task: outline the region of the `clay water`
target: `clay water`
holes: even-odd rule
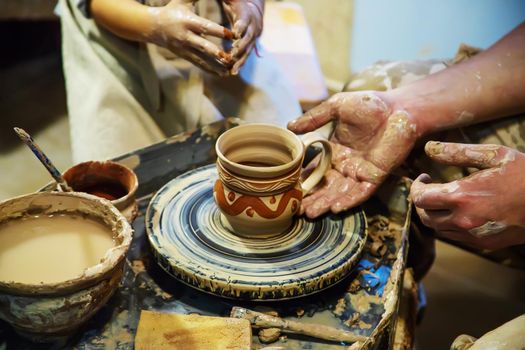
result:
[[[84,270],[99,263],[109,249],[115,245],[111,230],[102,223],[90,217],[68,213],[42,216],[29,216],[11,220],[0,224],[0,281],[12,281],[31,284],[60,282],[80,276]]]

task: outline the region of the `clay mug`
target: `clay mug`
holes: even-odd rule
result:
[[[241,125],[226,131],[218,138],[216,145],[218,178],[214,186],[214,198],[225,220],[224,224],[232,229],[234,233],[243,236],[256,236],[261,237],[274,235],[283,232],[292,225],[294,215],[299,211],[302,199],[322,178],[331,165],[331,147],[328,141],[313,132],[299,137],[289,130],[270,124],[254,123]],[[313,143],[320,144],[323,150],[318,166],[305,179],[301,179],[302,165],[306,149]]]

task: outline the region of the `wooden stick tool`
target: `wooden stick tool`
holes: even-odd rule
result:
[[[318,324],[308,324],[272,316],[244,308],[240,307],[233,307],[230,316],[234,318],[241,318],[249,320],[252,326],[263,328],[278,328],[286,332],[305,335],[320,339],[332,341],[353,343],[354,342],[363,342],[367,340],[367,337],[346,331],[340,330],[336,328]]]

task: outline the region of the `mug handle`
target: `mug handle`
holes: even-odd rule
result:
[[[331,146],[328,140],[327,140],[315,132],[311,132],[302,136],[301,139],[306,150],[309,146],[315,143],[320,143],[323,149],[321,155],[321,159],[317,166],[307,178],[301,184],[303,196],[310,192],[322,179],[325,173],[331,168],[332,150]]]

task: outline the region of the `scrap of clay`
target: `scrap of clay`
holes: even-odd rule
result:
[[[360,322],[360,315],[357,311],[356,313],[353,313],[351,317],[343,323],[347,326],[350,327],[351,327],[357,323]]]
[[[178,349],[207,350],[219,349],[246,350],[251,350],[251,330],[250,321],[243,319],[228,318],[194,315],[187,315],[160,313],[143,310],[140,317],[135,342],[135,350]]]
[[[253,309],[256,311],[275,317],[279,317],[279,313],[275,309],[265,306],[257,306]]]
[[[352,281],[347,289],[348,292],[352,294],[354,294],[358,292],[361,288],[361,285],[359,279],[358,280],[359,275],[359,273],[353,281]]]
[[[344,296],[338,300],[336,305],[333,311],[333,314],[339,317],[342,316],[345,311],[346,305],[346,300]]]
[[[259,340],[263,343],[272,343],[278,340],[281,335],[281,332],[279,328],[268,328],[264,329],[261,329],[258,334]]]
[[[358,323],[358,327],[361,329],[369,329],[373,326],[372,325],[365,322],[361,320],[359,320]]]
[[[387,250],[387,246],[383,243],[380,241],[374,241],[368,244],[370,254],[377,257],[382,257],[386,254]]]

